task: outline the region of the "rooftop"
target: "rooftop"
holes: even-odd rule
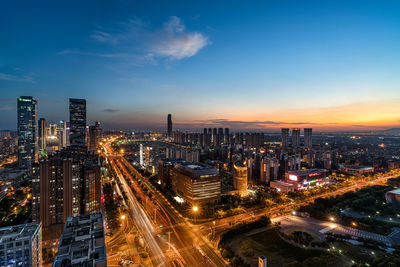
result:
[[[314,173],[324,173],[328,171],[325,169],[305,169],[307,170],[302,170],[288,171],[289,174],[300,175],[308,175]]]
[[[23,224],[5,227],[0,228],[0,244],[5,244],[9,242],[23,240],[30,240],[40,229],[40,223],[29,223],[27,224]]]

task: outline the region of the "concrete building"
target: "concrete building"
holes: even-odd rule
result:
[[[89,126],[89,135],[88,150],[91,151],[97,151],[97,147],[101,138],[102,131],[100,127],[100,123],[99,122],[95,122],[95,125],[93,125]]]
[[[221,182],[216,168],[208,165],[196,162],[188,162],[184,161],[175,164],[171,170],[171,176],[172,190],[190,204],[194,204],[212,202],[220,200],[221,190]]]
[[[11,266],[41,267],[42,256],[41,253],[42,248],[41,245],[41,224],[37,222],[33,223],[23,224],[5,227],[0,228],[0,266]]]
[[[310,149],[312,148],[312,128],[304,128],[304,147]]]
[[[55,258],[52,266],[55,267],[74,266],[97,267],[107,267],[107,262],[105,241],[104,228],[104,222],[102,213],[98,212],[84,215],[67,218],[64,227],[64,232],[60,240],[58,248],[58,252]]]
[[[270,182],[270,188],[274,188],[275,189],[279,192],[285,193],[292,192],[296,190],[296,186],[292,183],[285,182],[280,180],[273,180],[271,181]]]
[[[348,174],[357,176],[366,174],[375,172],[374,171],[374,168],[369,166],[348,165],[347,165],[339,165],[339,170],[340,172]]]
[[[263,183],[267,183],[271,180],[276,180],[278,177],[279,166],[279,162],[278,159],[272,157],[264,156],[260,161],[260,181]]]
[[[42,153],[46,151],[47,132],[47,124],[45,119],[44,118],[40,118],[38,122],[38,149],[40,153]]]
[[[289,146],[289,128],[282,128],[281,130],[281,134],[282,148],[288,148]]]
[[[246,163],[242,161],[235,161],[233,165],[233,183],[235,190],[237,190],[239,195],[242,196],[246,196],[247,194],[248,171],[248,168]]]
[[[391,203],[394,208],[400,208],[400,189],[396,189],[388,192],[386,192],[385,197],[387,203]]]
[[[298,128],[293,128],[292,131],[292,148],[299,148],[300,146],[300,129]]]
[[[17,120],[18,142],[18,163],[19,167],[30,168],[37,158],[37,125],[37,101],[30,96],[22,96],[17,99]]]

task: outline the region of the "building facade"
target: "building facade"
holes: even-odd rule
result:
[[[30,168],[36,160],[37,154],[37,125],[37,101],[30,96],[22,96],[17,99],[17,119],[18,141],[18,163],[19,167]]]
[[[246,196],[247,194],[247,190],[248,172],[248,168],[246,163],[242,161],[236,161],[233,165],[233,185],[235,190],[237,190],[239,195],[242,196]]]
[[[310,149],[312,148],[312,128],[304,128],[304,147]]]
[[[42,257],[41,253],[42,249],[41,244],[42,235],[40,222],[23,224],[0,228],[0,266],[11,266],[42,267]]]
[[[70,145],[75,146],[85,146],[86,142],[85,143],[86,137],[86,99],[69,99],[70,124],[70,133],[69,137],[70,141]]]

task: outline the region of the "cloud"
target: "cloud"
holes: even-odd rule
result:
[[[20,82],[24,82],[33,83],[35,82],[32,77],[32,74],[28,74],[24,76],[20,77],[21,76],[11,75],[13,74],[0,73],[0,80],[9,81]]]
[[[111,58],[121,58],[128,57],[131,55],[124,53],[96,53],[78,50],[68,49],[66,49],[56,53],[56,55],[79,55],[96,57]]]
[[[161,56],[169,57],[171,59],[181,59],[191,57],[195,55],[198,51],[204,47],[209,44],[208,38],[202,34],[197,32],[187,32],[185,26],[179,18],[174,16],[169,19],[170,20],[165,23],[164,28],[159,34],[156,39],[151,49],[156,55]]]
[[[208,37],[201,33],[187,30],[180,18],[173,16],[159,29],[149,30],[147,24],[137,18],[124,22],[119,23],[114,27],[106,29],[100,26],[92,32],[91,37],[96,42],[112,45],[112,51],[119,49],[125,51],[130,55],[127,60],[138,60],[142,62],[146,62],[151,64],[155,64],[157,58],[166,58],[172,60],[178,60],[191,57],[198,53],[204,47],[210,43]],[[81,54],[104,57],[113,57],[113,53],[108,54],[84,53],[80,51],[70,50],[65,50],[58,53],[59,55],[74,54]]]
[[[109,113],[115,113],[121,111],[117,109],[105,109],[101,111]]]

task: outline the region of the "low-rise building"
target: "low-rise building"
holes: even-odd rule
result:
[[[343,173],[357,176],[366,174],[375,172],[374,171],[374,168],[370,166],[366,166],[350,165],[339,165],[339,171]]]
[[[391,203],[393,207],[398,208],[400,207],[400,189],[395,189],[397,190],[391,190],[393,191],[386,192],[385,197],[387,203]]]
[[[100,267],[107,267],[107,262],[105,240],[103,214],[99,212],[77,216],[67,218],[64,227],[64,232],[60,240],[58,248],[58,252],[53,263],[53,267],[71,266]]]
[[[29,223],[27,224],[23,224],[5,227],[0,228],[0,266],[17,266],[40,267],[42,258],[41,253],[42,248],[41,245],[41,223]]]
[[[290,183],[278,180],[274,180],[270,181],[270,187],[275,189],[279,192],[285,193],[292,192],[296,190],[296,186],[292,183]]]
[[[289,183],[291,183],[295,185],[297,190],[307,189],[308,188],[316,186],[319,186],[327,183],[330,182],[330,176],[328,171],[324,169],[308,169],[304,170],[288,171],[285,175],[285,181]]]

